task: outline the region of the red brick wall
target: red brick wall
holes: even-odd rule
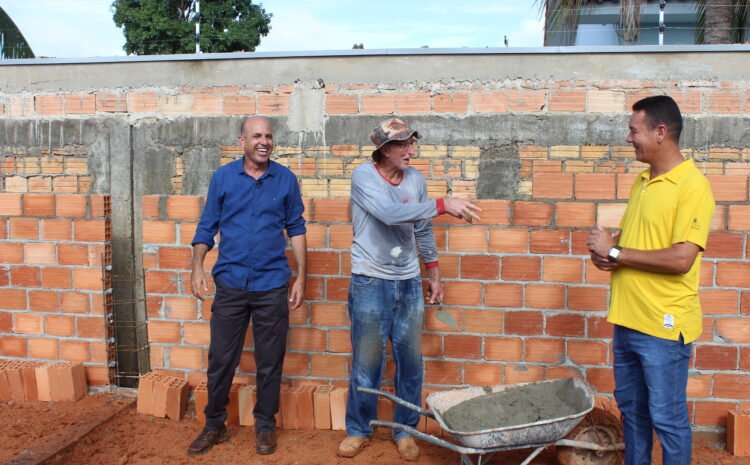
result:
[[[85,363],[89,385],[108,385],[108,352],[105,340],[105,291],[109,290],[106,268],[111,260],[109,221],[109,201],[108,196],[59,193],[0,193],[0,356],[53,361],[62,360]]]
[[[457,331],[434,319],[435,307],[427,310],[423,345],[427,386],[510,383],[567,376],[584,376],[599,392],[612,393],[611,326],[605,322],[609,279],[588,262],[584,237],[595,224],[616,227],[625,205],[630,184],[643,165],[635,161],[622,127],[622,145],[544,146],[519,144],[520,182],[515,200],[481,200],[482,222],[470,226],[442,216],[434,221],[446,291],[445,307],[461,324]],[[0,357],[85,361],[91,378],[106,383],[99,255],[107,244],[102,196],[90,195],[86,164],[73,153],[30,155],[3,152],[3,192],[0,196]],[[514,81],[470,82],[390,83],[386,86],[326,82],[325,116],[385,115],[462,117],[472,115],[627,115],[630,104],[646,95],[666,93],[675,97],[685,114],[703,121],[750,112],[750,84],[744,81],[560,81],[519,79]],[[748,191],[750,149],[747,145],[685,147],[713,184],[717,209],[702,267],[701,298],[705,314],[703,335],[694,345],[689,391],[691,414],[696,427],[723,427],[727,409],[750,409],[750,292],[747,288],[750,218]],[[277,147],[278,160],[299,175],[307,210],[309,274],[305,306],[293,313],[285,375],[292,382],[309,379],[345,384],[348,373],[350,345],[346,311],[351,237],[348,197],[350,171],[368,159],[372,146],[346,145],[330,139],[321,147]],[[211,299],[201,303],[190,296],[190,243],[202,205],[202,197],[182,195],[183,159],[174,155],[173,195],[142,197],[143,231],[151,367],[188,378],[193,386],[205,378]],[[111,90],[47,95],[0,95],[0,119],[163,116],[288,115],[292,83],[273,86]],[[413,165],[427,175],[430,195],[476,198],[482,150],[478,145],[420,145]],[[248,336],[239,376],[253,377],[252,337]],[[223,147],[223,164],[241,155],[237,147]],[[216,260],[213,251],[207,258],[207,268]]]

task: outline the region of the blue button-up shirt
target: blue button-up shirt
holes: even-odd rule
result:
[[[218,259],[212,271],[213,276],[229,287],[254,291],[266,291],[287,285],[291,275],[286,254],[286,240],[283,233],[285,228],[289,237],[304,234],[306,230],[303,215],[304,208],[296,176],[287,168],[272,161],[264,174],[257,180],[248,175],[244,169],[242,158],[219,168],[212,176],[203,212],[193,240],[193,246],[200,243],[212,248],[215,244],[214,236],[219,232],[220,238]]]

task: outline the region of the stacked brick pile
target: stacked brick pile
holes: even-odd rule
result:
[[[45,363],[32,361],[14,360],[0,360],[0,400],[74,402],[80,400],[87,392],[87,385],[85,369],[82,364],[69,362]]]
[[[160,375],[154,372],[150,372],[141,377],[139,382],[137,402],[137,412],[162,418],[168,418],[176,420],[180,420],[184,415],[187,408],[189,397],[189,391],[187,383],[184,379],[164,375]]]

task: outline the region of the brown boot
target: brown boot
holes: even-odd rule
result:
[[[417,461],[419,454],[419,448],[416,443],[413,437],[409,436],[396,441],[396,443],[400,457],[406,461]]]
[[[348,436],[338,445],[337,455],[341,457],[345,457],[350,458],[355,456],[365,447],[369,444],[369,439],[366,437]]]
[[[187,454],[192,456],[202,454],[207,452],[216,444],[224,443],[228,438],[226,427],[223,424],[219,430],[213,430],[205,427],[200,434],[190,445],[187,451]]]

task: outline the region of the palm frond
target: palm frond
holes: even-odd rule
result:
[[[575,43],[576,31],[579,23],[580,13],[585,9],[590,8],[590,0],[534,0],[540,15],[545,17],[545,45],[557,38],[561,38],[560,42],[564,45],[572,45]]]
[[[732,22],[732,28],[731,39],[733,43],[743,43],[749,40],[747,30],[750,26],[750,0],[734,0]]]
[[[620,0],[620,26],[622,30],[625,41],[630,42],[635,41],[638,37],[640,28],[641,16],[641,7],[645,0]]]
[[[705,23],[706,7],[705,0],[698,0],[696,3],[696,17],[695,40],[695,44],[704,44],[705,40]]]

